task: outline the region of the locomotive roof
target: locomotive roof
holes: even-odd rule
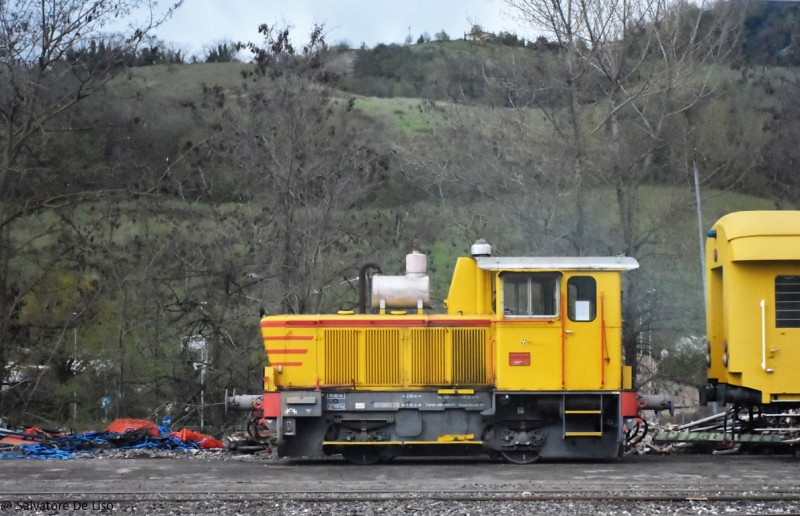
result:
[[[635,269],[639,267],[637,260],[631,257],[621,256],[617,257],[475,257],[479,269],[497,271],[504,270],[611,270],[622,271]]]

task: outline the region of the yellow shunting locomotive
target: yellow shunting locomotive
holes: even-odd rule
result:
[[[428,313],[429,294],[425,255],[415,251],[406,257],[407,273],[403,276],[384,276],[376,264],[366,264],[360,272],[360,313],[345,311],[328,315],[287,315],[262,317],[260,325],[269,365],[265,369],[263,394],[226,397],[228,403],[253,411],[250,432],[273,444],[280,456],[295,457],[340,454],[351,462],[367,464],[401,455],[491,454],[515,463],[528,463],[540,458],[614,458],[624,452],[624,418],[636,417],[641,408],[670,408],[671,401],[641,397],[631,390],[630,368],[623,365],[621,353],[621,273],[639,267],[631,257],[576,258],[494,257],[488,244],[480,240],[471,247],[471,256],[458,258],[443,314]],[[367,313],[367,271],[377,269],[372,277],[371,304],[374,313]]]
[[[800,361],[800,211],[755,211],[732,213],[720,219],[708,233],[706,248],[706,270],[708,350],[707,360],[709,384],[701,390],[701,401],[713,401],[748,410],[751,419],[800,407],[800,377],[797,372]]]

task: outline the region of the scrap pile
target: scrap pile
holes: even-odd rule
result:
[[[673,454],[680,450],[671,443],[655,443],[654,436],[659,435],[662,429],[662,425],[655,421],[648,422],[642,419],[630,420],[630,425],[625,427],[626,437],[626,446],[625,453],[631,455],[660,454]]]
[[[679,426],[672,426],[661,429],[652,439],[657,443],[674,443],[676,446],[706,450],[711,450],[715,453],[735,453],[739,451],[791,449],[800,442],[800,428],[797,424],[797,419],[800,415],[793,411],[778,413],[764,413],[758,410],[749,413],[746,409],[736,410],[732,408],[723,412]]]
[[[176,450],[219,449],[223,447],[223,443],[209,436],[187,429],[183,429],[176,432],[147,420],[129,419],[118,419],[113,422],[103,431],[93,431],[76,434],[45,430],[31,426],[20,431],[10,430],[0,428],[0,459],[18,458],[35,459],[69,459],[76,458],[77,454],[105,449],[141,449]]]
[[[800,453],[800,414],[793,410],[777,413],[766,413],[756,410],[751,413],[744,409],[737,410],[731,409],[680,425],[652,423],[638,422],[630,426],[627,443],[627,453],[632,454],[708,453],[717,454],[758,453],[766,451],[774,453]]]

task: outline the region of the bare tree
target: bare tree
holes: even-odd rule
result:
[[[389,160],[358,127],[368,120],[359,120],[353,108],[354,100],[337,98],[325,84],[328,77],[323,65],[326,49],[322,27],[316,27],[305,45],[296,51],[286,30],[264,25],[259,29],[265,38],[264,45],[247,44],[257,62],[252,83],[237,91],[226,93],[216,88],[209,89],[210,100],[206,103],[218,112],[222,130],[212,143],[225,151],[227,166],[236,171],[241,196],[263,207],[259,220],[263,231],[264,261],[257,271],[266,287],[269,309],[289,313],[305,313],[317,311],[325,305],[323,299],[329,284],[342,282],[342,276],[356,267],[351,261],[358,253],[362,222],[351,213],[380,180]]]
[[[572,163],[561,147],[552,144],[552,137],[537,129],[542,113],[540,109],[516,109],[488,110],[462,105],[439,103],[421,103],[419,107],[438,120],[435,130],[395,142],[404,164],[403,170],[410,183],[438,205],[438,217],[462,236],[466,245],[492,234],[492,243],[497,249],[532,254],[555,255],[573,252],[570,224],[573,214],[571,199],[571,174],[565,173],[564,162]]]
[[[0,2],[0,383],[5,383],[8,375],[7,363],[11,352],[25,347],[26,332],[21,317],[24,300],[40,284],[57,273],[68,262],[81,239],[76,223],[58,209],[124,190],[113,181],[97,181],[97,176],[70,169],[65,177],[52,163],[62,157],[51,154],[61,136],[74,130],[72,116],[85,100],[101,92],[106,84],[123,70],[144,37],[178,6],[180,2],[159,13],[154,10],[155,3],[147,0],[126,0],[115,2],[95,0],[11,0]],[[44,240],[59,242],[59,250],[34,264],[24,257],[40,248]],[[134,22],[134,15],[141,15],[144,21]],[[121,29],[111,33],[116,23]],[[131,23],[125,29],[122,25],[126,20]]]
[[[567,0],[560,2],[541,0],[504,0],[514,14],[536,31],[543,31],[559,43],[563,74],[561,79],[566,86],[568,102],[566,110],[548,110],[548,120],[573,157],[574,183],[577,189],[575,233],[580,243],[586,218],[584,185],[589,181],[610,186],[616,191],[620,234],[616,251],[640,258],[658,241],[658,231],[675,212],[666,209],[661,218],[644,217],[647,208],[640,205],[640,186],[686,169],[685,134],[687,113],[713,94],[713,85],[698,72],[700,66],[719,62],[735,44],[739,22],[734,3],[726,3],[655,0]],[[644,270],[628,276],[624,309],[623,344],[627,362],[636,368],[637,336],[639,332],[637,306],[643,300],[638,286]],[[579,244],[578,253],[584,253],[583,246]]]

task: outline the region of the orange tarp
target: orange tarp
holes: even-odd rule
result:
[[[206,449],[223,448],[223,444],[221,441],[217,440],[210,436],[184,428],[178,432],[172,432],[168,435],[174,436],[185,442],[194,442],[201,448]]]
[[[22,445],[37,444],[37,441],[32,440],[9,435],[4,437],[0,439],[0,444],[13,445]]]
[[[106,431],[109,431],[117,433],[121,435],[127,432],[137,430],[144,428],[150,428],[149,434],[154,435],[159,435],[160,433],[156,424],[148,420],[138,419],[131,419],[126,418],[122,419],[117,419],[113,421],[106,427]]]
[[[184,442],[192,442],[196,444],[201,448],[208,449],[223,448],[224,446],[222,442],[210,436],[185,428],[176,432],[170,432],[168,435],[176,437]],[[127,432],[144,428],[149,428],[150,435],[159,435],[160,431],[157,425],[149,420],[135,419],[116,419],[105,430],[123,434]]]

